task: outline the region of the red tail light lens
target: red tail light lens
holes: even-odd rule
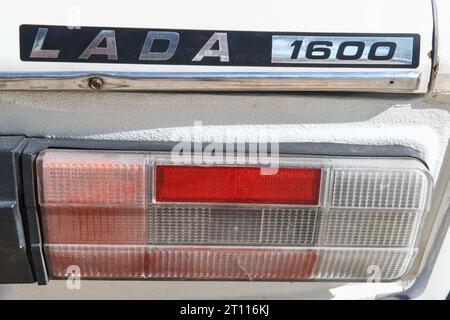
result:
[[[197,166],[156,165],[156,202],[188,202],[211,203],[239,203],[272,204],[318,205],[321,175],[321,169],[287,168],[280,168],[274,174],[262,175],[260,167],[233,167],[217,166],[211,167]]]

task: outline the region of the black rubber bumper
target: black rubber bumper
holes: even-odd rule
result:
[[[0,137],[0,283],[28,283],[35,282],[27,251],[27,245],[26,233],[21,212],[23,212],[21,199],[22,189],[20,170],[20,158],[22,151],[26,144],[26,139],[22,137]]]

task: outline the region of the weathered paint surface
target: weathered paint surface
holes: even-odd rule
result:
[[[434,109],[413,109],[410,104],[395,105],[369,120],[360,122],[324,124],[253,125],[220,126],[214,125],[181,127],[173,128],[161,128],[150,130],[124,131],[113,133],[87,136],[83,138],[95,139],[153,141],[182,141],[197,140],[209,142],[248,142],[259,141],[267,137],[276,137],[282,142],[323,142],[380,145],[402,145],[411,147],[421,152],[430,168],[432,174],[436,178],[447,146],[450,133],[450,113],[444,110]]]
[[[450,2],[446,0],[436,0],[437,18],[437,40],[438,52],[437,56],[438,60],[438,66],[437,71],[438,71],[433,90],[435,94],[450,95]],[[446,100],[450,100],[448,96]]]

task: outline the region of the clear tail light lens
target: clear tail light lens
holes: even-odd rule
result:
[[[269,280],[295,280],[314,279],[337,280],[363,280],[368,278],[373,267],[379,267],[380,280],[395,280],[406,274],[416,254],[416,238],[429,202],[431,182],[428,172],[420,161],[412,159],[301,158],[281,157],[279,170],[264,172],[259,166],[227,165],[197,165],[172,162],[169,154],[96,151],[49,150],[40,153],[37,160],[39,202],[47,260],[53,277],[66,277],[69,266],[78,265],[84,278],[192,279]]]

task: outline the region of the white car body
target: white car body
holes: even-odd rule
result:
[[[0,135],[25,135],[31,137],[43,137],[148,141],[190,140],[196,133],[195,121],[202,121],[202,141],[220,141],[224,136],[238,142],[256,141],[261,132],[267,130],[276,132],[281,142],[324,142],[373,145],[404,145],[418,150],[428,165],[435,184],[432,207],[437,219],[430,230],[424,255],[420,261],[421,276],[415,280],[390,283],[292,282],[264,282],[82,281],[81,290],[68,290],[65,281],[52,279],[46,287],[33,284],[0,285],[0,298],[58,298],[204,299],[245,299],[249,298],[288,299],[368,299],[378,297],[405,297],[417,299],[446,299],[450,289],[450,230],[444,222],[449,220],[450,180],[450,3],[445,0],[381,0],[377,1],[341,0],[256,2],[234,0],[218,3],[205,0],[155,2],[131,0],[126,2],[77,0],[41,1],[16,0],[4,6],[0,13],[2,48],[0,55],[0,74],[10,74],[52,72],[256,72],[257,67],[61,63],[20,61],[19,26],[23,24],[103,26],[170,29],[262,31],[364,33],[411,33],[421,35],[420,66],[402,71],[419,74],[418,86],[408,93],[300,93],[296,92],[274,93],[261,92],[255,93],[236,92],[230,93],[142,92],[0,91]],[[353,69],[342,68],[267,67],[264,72],[347,72]],[[358,72],[371,74],[380,70],[359,67]]]

